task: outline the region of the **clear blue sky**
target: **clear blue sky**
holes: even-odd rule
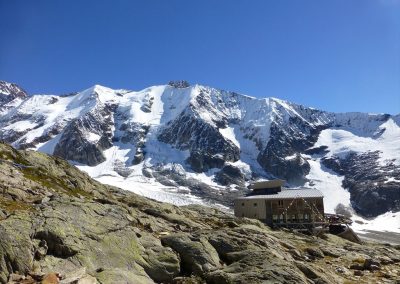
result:
[[[127,1],[50,0],[46,1],[0,0],[0,79],[18,83],[30,93],[63,93],[82,90],[94,84],[138,90],[151,85],[164,84],[170,80],[185,79],[192,83],[198,83],[259,97],[272,96],[326,110],[339,112],[350,111],[400,113],[400,0],[366,0],[296,1],[282,0],[238,1],[232,0],[186,1],[165,0]]]

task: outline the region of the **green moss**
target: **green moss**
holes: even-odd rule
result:
[[[21,154],[14,150],[10,148],[10,149],[2,147],[0,147],[0,159],[6,160],[11,162],[23,165],[28,165],[27,160],[23,158]],[[2,146],[1,144],[0,146]]]
[[[19,152],[8,145],[0,142],[0,159],[9,161],[22,166],[20,170],[23,174],[25,178],[29,179],[43,186],[54,190],[54,191],[76,197],[92,198],[92,194],[80,188],[76,188],[70,184],[66,182],[66,179],[61,178],[49,171],[46,166],[43,167],[39,165],[44,165],[49,163],[49,158],[46,154],[35,152],[30,153],[31,158],[27,160],[24,156],[24,152]],[[54,158],[57,165],[69,166],[67,162],[59,158]],[[33,162],[29,162],[30,159]]]
[[[32,211],[36,209],[31,205],[24,202],[15,201],[10,199],[5,198],[1,196],[0,197],[0,208],[1,208],[8,212],[23,211]]]
[[[82,196],[87,198],[91,198],[92,196],[90,193],[78,188],[71,188],[64,179],[50,175],[47,172],[40,168],[23,168],[22,171],[24,177],[29,179],[43,186],[54,190],[60,193],[64,193],[71,196],[78,197]]]
[[[135,259],[144,262],[144,260],[141,254],[142,254],[142,252],[136,240],[132,239],[130,243],[131,243],[130,246],[131,249]]]
[[[365,258],[363,257],[359,257],[355,258],[351,261],[354,263],[364,264],[365,260]]]

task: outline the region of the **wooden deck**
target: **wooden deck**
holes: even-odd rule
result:
[[[352,220],[342,215],[336,214],[330,214],[326,213],[323,217],[318,217],[313,222],[312,220],[305,222],[274,222],[272,226],[274,228],[285,228],[299,230],[312,230],[315,228],[320,227],[324,228],[329,229],[330,226],[339,226],[343,225],[348,226],[352,224]]]

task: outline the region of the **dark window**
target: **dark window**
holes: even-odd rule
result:
[[[243,206],[246,204],[243,202],[242,205]]]
[[[257,203],[254,203],[254,207],[257,207]]]
[[[278,202],[278,206],[281,207],[283,207],[283,200],[279,200]]]

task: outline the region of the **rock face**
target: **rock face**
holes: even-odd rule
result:
[[[190,86],[189,82],[188,82],[184,80],[179,80],[181,81],[171,81],[167,84],[170,86],[177,88],[186,88]]]
[[[343,183],[346,188],[348,188],[351,194],[351,200],[357,213],[369,217],[373,217],[388,211],[400,211],[400,192],[397,180],[400,180],[400,168],[392,163],[389,163],[384,166],[379,164],[379,152],[361,154],[351,153],[344,158],[340,158],[336,157],[324,159],[323,162],[326,166],[345,176]]]
[[[150,87],[141,91],[115,90],[96,85],[84,91],[64,96],[36,95],[28,97],[24,91],[14,84],[0,82],[0,139],[19,149],[32,149],[59,156],[79,165],[96,177],[108,175],[110,181],[120,183],[121,178],[131,182],[142,182],[143,178],[154,179],[164,186],[173,187],[175,191],[181,191],[183,186],[191,193],[208,200],[231,206],[233,187],[238,191],[233,196],[245,194],[248,183],[258,179],[284,178],[290,186],[313,186],[323,191],[323,173],[314,171],[323,165],[334,171],[330,174],[345,176],[345,182],[341,186],[350,191],[352,203],[358,213],[370,217],[389,211],[399,211],[398,204],[392,200],[398,196],[400,189],[400,180],[397,175],[390,175],[391,180],[385,180],[387,166],[396,174],[400,169],[400,115],[351,113],[337,114],[306,107],[274,98],[260,99],[199,85],[191,85],[185,81],[173,81],[166,85]],[[362,160],[354,166],[341,161],[339,166],[334,166],[338,157],[343,160],[353,152]],[[176,175],[164,170],[179,165],[184,174]],[[327,190],[327,199],[336,194]],[[368,206],[375,206],[372,211]],[[367,178],[365,173],[372,174]]]
[[[256,220],[243,218],[239,219],[215,209],[196,205],[181,207],[156,202],[116,188],[100,184],[62,159],[31,151],[17,151],[5,144],[0,144],[0,249],[0,283],[58,283],[60,278],[62,283],[260,283],[264,282],[285,283],[309,283],[378,282],[383,278],[394,283],[399,279],[400,248],[389,245],[366,244],[360,245],[349,242],[327,234],[323,239],[279,231],[273,231]]]
[[[223,167],[215,176],[215,180],[221,184],[224,185],[229,185],[234,184],[243,187],[245,186],[245,180],[246,178],[244,174],[236,167],[228,164]]]
[[[224,165],[225,161],[237,161],[239,158],[239,149],[232,143],[225,140],[218,130],[200,120],[191,117],[187,114],[183,114],[160,133],[159,140],[165,143],[174,145],[176,147],[181,150],[186,150],[190,149],[190,156],[187,160],[193,170],[200,172],[206,171],[212,168],[220,168]]]
[[[7,104],[8,104],[17,99],[25,100],[28,96],[26,92],[21,88],[17,85],[13,83],[9,83],[4,81],[0,81],[0,110],[1,112],[2,108],[7,108]]]
[[[289,117],[289,123],[283,128],[284,122],[278,121],[271,125],[270,132],[271,139],[269,141],[266,148],[259,154],[257,159],[266,171],[270,172],[277,176],[296,184],[304,184],[306,180],[305,177],[310,172],[310,166],[305,158],[301,154],[314,145],[318,138],[320,131],[329,126],[327,125],[315,125],[314,123],[301,120],[297,117]],[[317,113],[312,115],[317,116],[319,111],[314,111]]]
[[[54,155],[59,156],[65,159],[75,161],[86,164],[90,166],[95,166],[106,160],[103,154],[104,150],[109,148],[113,145],[111,141],[112,135],[111,128],[113,124],[113,119],[111,111],[112,107],[110,106],[106,106],[102,109],[89,112],[82,117],[75,119],[69,123],[62,133],[59,141],[54,148]]]

